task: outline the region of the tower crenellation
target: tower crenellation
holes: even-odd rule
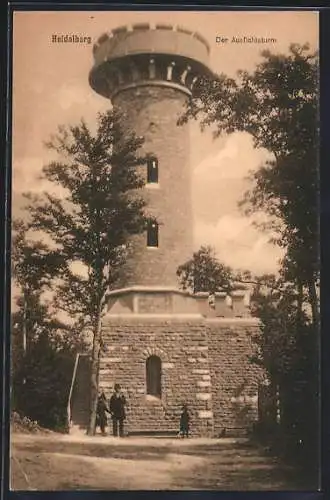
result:
[[[90,74],[90,84],[94,90],[105,97],[112,99],[117,92],[138,84],[172,86],[185,93],[190,95],[198,78],[212,73],[208,67],[210,49],[206,40],[199,34],[179,26],[160,24],[153,26],[147,23],[139,23],[132,26],[123,26],[102,35],[97,41],[93,48],[94,66]]]

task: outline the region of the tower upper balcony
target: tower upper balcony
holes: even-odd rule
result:
[[[145,85],[161,85],[175,87],[189,95],[190,95],[198,78],[212,74],[208,66],[210,48],[206,40],[197,33],[178,26],[159,24],[152,26],[146,23],[120,27],[102,35],[93,46],[94,64],[89,76],[90,85],[95,91],[103,96],[111,99],[116,93],[132,86]]]

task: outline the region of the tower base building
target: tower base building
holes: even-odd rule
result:
[[[191,414],[191,436],[217,436],[223,433],[240,434],[250,430],[258,418],[258,387],[261,377],[259,369],[249,361],[253,353],[252,337],[258,330],[257,321],[248,315],[243,294],[235,295],[233,309],[226,307],[224,295],[217,295],[215,310],[210,310],[206,294],[200,294],[196,297],[177,290],[160,289],[142,289],[138,287],[110,293],[108,314],[104,317],[103,330],[103,339],[106,351],[101,359],[100,384],[106,394],[111,393],[115,382],[119,382],[127,395],[128,406],[127,417],[127,433],[166,433],[177,432],[182,405],[187,404]]]
[[[131,287],[109,293],[108,311],[103,320],[102,336],[104,345],[100,362],[100,388],[109,398],[116,382],[120,384],[127,400],[126,432],[130,435],[139,434],[173,435],[178,432],[180,414],[183,404],[187,404],[191,415],[190,434],[197,437],[216,437],[226,435],[244,435],[252,430],[259,417],[259,388],[263,378],[263,371],[250,361],[254,353],[253,336],[259,332],[258,320],[250,316],[245,293],[236,292],[231,306],[226,305],[225,294],[216,294],[214,309],[209,306],[207,293],[194,295],[174,289],[164,288]],[[71,399],[71,425],[83,429],[87,427],[89,415],[89,360],[81,358],[76,368]]]
[[[126,127],[144,138],[143,149],[150,159],[145,172],[146,184],[143,188],[149,211],[158,221],[148,227],[146,233],[132,239],[132,251],[123,270],[121,288],[109,293],[107,311],[103,321],[102,338],[104,347],[100,361],[99,384],[109,398],[115,383],[119,383],[127,398],[127,414],[126,429],[128,433],[178,433],[182,405],[187,403],[191,416],[190,432],[195,436],[217,436],[225,433],[241,433],[250,429],[258,418],[258,386],[262,376],[257,366],[251,363],[253,352],[253,337],[259,330],[258,320],[251,317],[245,292],[236,292],[229,307],[224,293],[216,294],[214,307],[210,307],[207,294],[191,294],[178,289],[176,270],[193,254],[193,230],[189,133],[188,126],[178,126],[177,121],[199,78],[212,75],[208,63],[210,47],[201,36],[184,28],[167,25],[138,24],[131,27],[124,26],[100,37],[94,47],[94,63],[89,79],[92,88],[107,99],[121,111]],[[76,364],[70,400],[70,417],[73,425],[87,426],[89,407],[89,389],[82,390],[83,373],[89,372],[87,359]]]

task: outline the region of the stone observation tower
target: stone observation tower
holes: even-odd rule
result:
[[[208,43],[198,34],[182,28],[165,25],[156,25],[153,29],[147,24],[137,24],[130,27],[120,27],[100,37],[94,47],[94,65],[89,78],[90,84],[95,91],[110,100],[125,116],[126,126],[145,139],[144,150],[150,157],[146,173],[146,194],[149,212],[157,218],[158,225],[150,225],[146,235],[135,238],[132,256],[127,265],[124,286],[177,286],[176,268],[191,256],[193,248],[190,151],[188,126],[178,127],[177,121],[197,79],[204,75],[211,74],[208,68],[209,48]]]
[[[129,433],[150,432],[165,433],[177,431],[180,411],[183,403],[187,403],[191,410],[191,430],[193,435],[217,435],[225,429],[247,429],[256,418],[256,401],[258,370],[248,362],[251,351],[251,336],[259,326],[250,315],[249,305],[244,292],[238,292],[228,304],[223,293],[216,294],[215,303],[209,306],[207,294],[192,294],[178,289],[176,269],[193,254],[193,234],[190,151],[188,126],[178,126],[177,121],[198,79],[211,74],[208,64],[210,47],[201,35],[183,28],[166,25],[137,24],[130,27],[121,27],[101,36],[94,45],[94,65],[89,76],[90,85],[99,94],[110,100],[122,113],[125,128],[145,138],[143,148],[149,159],[144,171],[146,183],[143,189],[149,213],[156,218],[158,224],[150,222],[145,233],[132,239],[132,251],[125,266],[121,287],[108,293],[108,310],[103,320],[102,333],[105,349],[100,362],[100,386],[109,396],[115,382],[120,383],[127,396],[128,406],[126,429]],[[79,369],[73,387],[73,394],[87,394],[81,388]],[[78,395],[70,413],[77,413]]]

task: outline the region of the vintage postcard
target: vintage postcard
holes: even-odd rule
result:
[[[12,110],[12,250],[10,490],[232,490],[318,490],[320,473],[319,284],[318,182],[319,16],[316,11],[21,11],[13,11]]]

